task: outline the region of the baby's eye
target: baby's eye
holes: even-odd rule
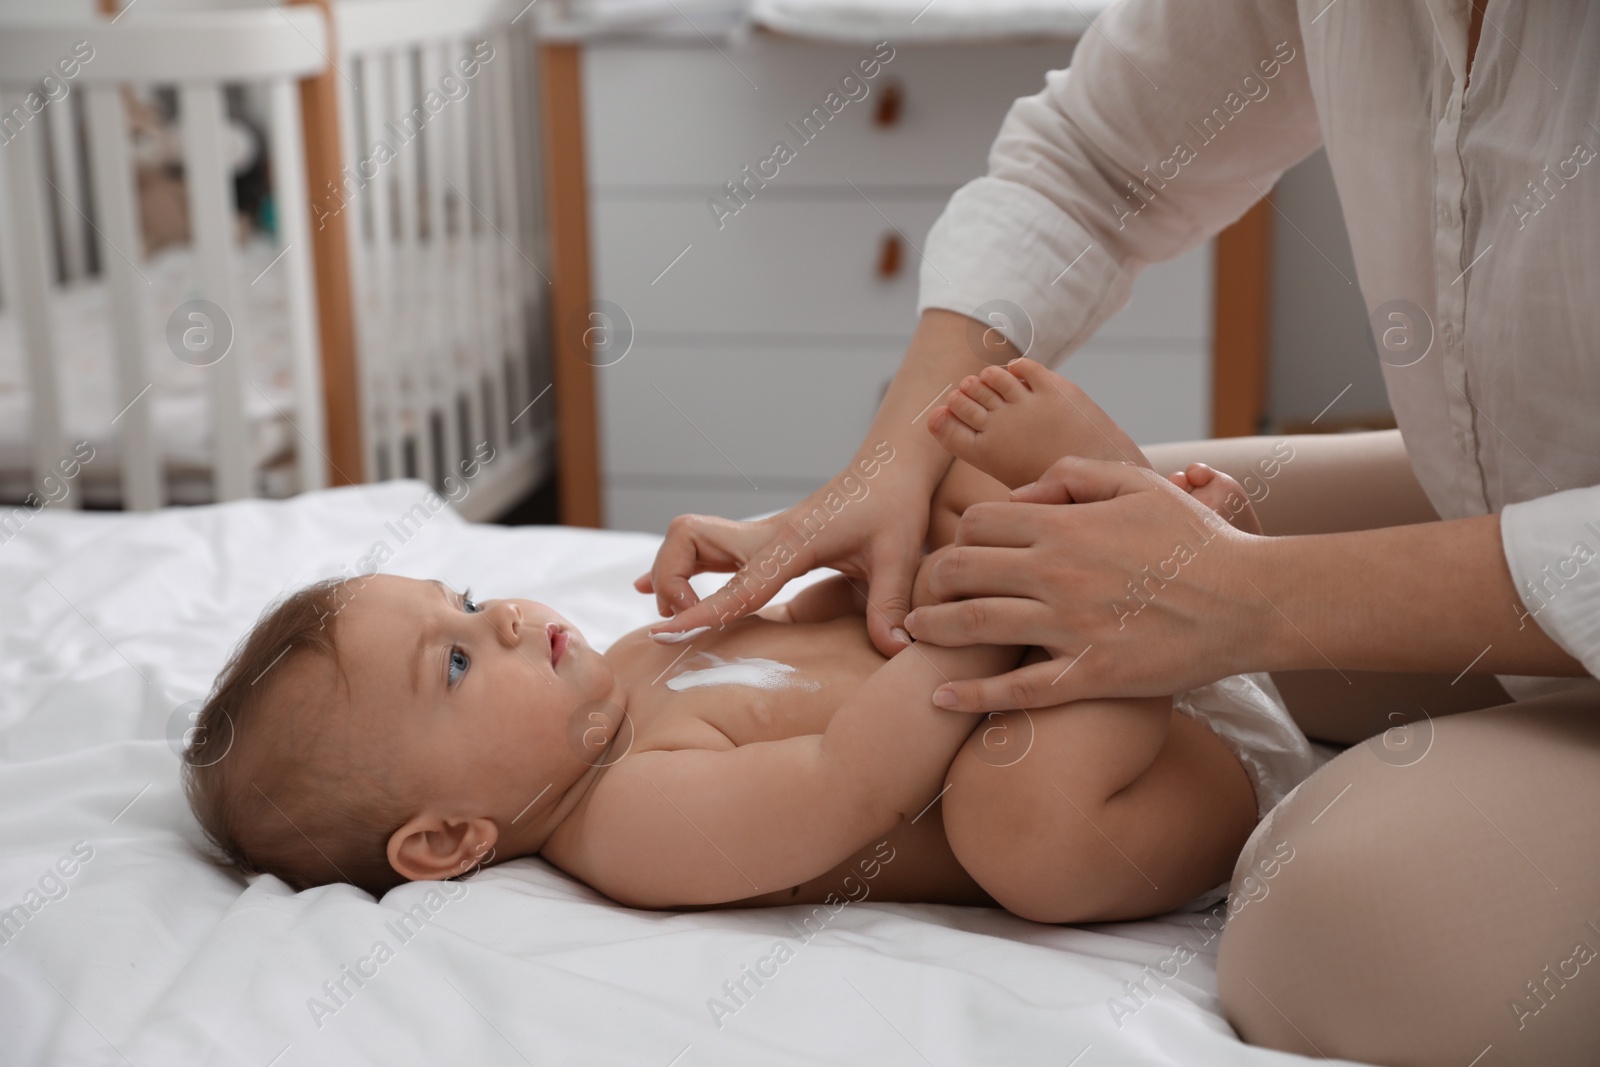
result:
[[[463,610],[469,613],[477,613],[482,610],[481,606],[472,598],[470,588],[462,594],[461,599]]]
[[[453,687],[457,684],[468,668],[470,661],[466,654],[457,647],[450,651],[448,673],[448,684]]]

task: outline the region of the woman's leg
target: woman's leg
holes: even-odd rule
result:
[[[1362,433],[1233,438],[1152,445],[1145,450],[1156,470],[1165,474],[1199,460],[1236,478],[1246,490],[1268,535],[1327,533],[1433,521],[1438,518],[1412,471],[1399,430]],[[1491,675],[1461,677],[1403,673],[1308,670],[1272,674],[1299,728],[1315,740],[1350,745],[1399,724],[1507,703],[1510,698]]]
[[[1155,445],[1143,449],[1156,471],[1165,475],[1198,460],[1233,476],[1246,489],[1268,536],[1349,531],[1433,521],[1439,518],[1414,475],[1398,430],[1341,434],[1227,438]]]
[[[1600,700],[1592,694],[1564,693],[1434,721],[1403,746],[1386,748],[1376,737],[1331,761],[1274,811],[1238,861],[1234,889],[1256,868],[1250,897],[1230,920],[1220,946],[1219,981],[1224,1010],[1245,1041],[1285,1050],[1385,1064],[1539,1064],[1553,1067],[1594,1063],[1600,1044],[1600,722]]]

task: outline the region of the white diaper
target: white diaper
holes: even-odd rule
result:
[[[1317,768],[1310,743],[1291,718],[1271,677],[1265,672],[1232,676],[1174,697],[1174,707],[1210,727],[1241,761],[1256,792],[1259,822],[1242,855],[1250,855],[1252,845],[1270,823],[1269,813]],[[1225,881],[1176,910],[1183,912],[1208,911],[1229,897],[1230,883]]]
[[[1271,677],[1265,672],[1227,677],[1211,684],[1175,696],[1174,707],[1210,727],[1242,762],[1255,790],[1260,818],[1276,806],[1285,796],[1317,768],[1310,743],[1291,718]]]

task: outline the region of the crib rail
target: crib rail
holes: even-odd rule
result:
[[[538,119],[532,98],[532,19],[516,24],[516,9],[496,0],[459,0],[446,5],[422,0],[351,1],[334,6],[346,184],[357,187],[336,205],[348,230],[363,382],[363,432],[366,468],[373,479],[412,475],[444,488],[476,471],[486,455],[514,454],[502,469],[543,461],[550,420],[526,415],[549,376],[547,347],[539,341],[543,304],[538,197],[532,162]]]
[[[190,225],[197,253],[199,297],[223,308],[232,320],[232,347],[207,367],[211,410],[214,495],[222,501],[252,495],[256,462],[243,412],[252,334],[238,295],[231,178],[224,142],[224,86],[242,82],[266,85],[272,106],[268,145],[279,186],[279,231],[294,357],[298,474],[302,489],[324,486],[322,409],[305,203],[306,195],[296,82],[326,68],[327,34],[321,11],[309,8],[182,13],[92,23],[8,24],[0,35],[0,224],[0,298],[19,319],[31,392],[31,449],[36,491],[44,498],[68,451],[49,294],[55,277],[80,277],[90,230],[108,285],[111,353],[117,394],[128,405],[112,420],[121,450],[122,501],[127,508],[155,508],[164,499],[151,405],[140,401],[153,383],[150,360],[174,355],[146,351],[147,323],[140,262],[143,244],[135,201],[128,124],[120,95],[124,84],[177,84]],[[72,118],[81,98],[89,161],[81,166]],[[57,64],[69,56],[78,58],[72,77],[64,79]],[[45,229],[50,218],[62,219],[59,244]],[[61,502],[76,507],[82,494],[67,494]],[[90,174],[87,198],[77,175]]]

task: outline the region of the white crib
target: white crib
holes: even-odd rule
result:
[[[536,486],[551,468],[554,406],[540,399],[550,380],[545,312],[531,22],[496,0],[346,0],[333,6],[332,27],[316,5],[173,11],[154,3],[109,20],[0,24],[0,350],[20,372],[0,382],[0,499],[149,509],[163,503],[291,493],[336,484],[415,475],[446,492],[469,517],[488,518]],[[187,251],[144,257],[123,86],[175,86],[191,242]],[[265,101],[276,240],[241,247],[236,239],[224,92],[245,85]],[[345,181],[308,189],[300,84],[333,68]],[[318,314],[342,301],[353,311],[355,353],[322,350]],[[348,238],[348,271],[317,273],[312,252],[321,228],[336,225]],[[359,420],[355,447],[330,446],[329,417],[337,430]],[[342,380],[356,383],[354,404],[332,387]]]

